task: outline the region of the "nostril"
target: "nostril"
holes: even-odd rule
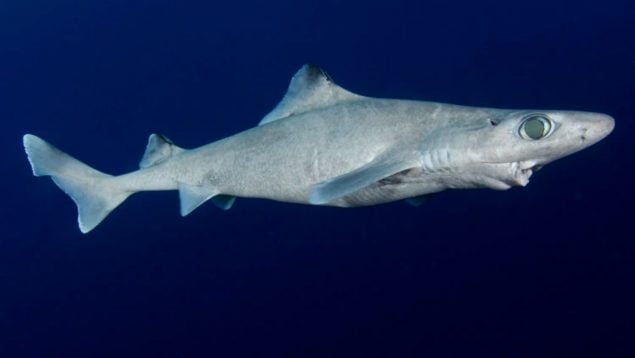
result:
[[[587,140],[587,133],[588,129],[586,128],[582,128],[580,138],[583,142]]]

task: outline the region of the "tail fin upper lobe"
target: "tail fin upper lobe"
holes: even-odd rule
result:
[[[59,187],[72,198],[78,208],[78,219],[79,227],[82,233],[87,233],[97,226],[106,216],[126,199],[133,192],[125,191],[119,187],[114,177],[98,171],[65,153],[38,137],[27,133],[23,138],[24,147],[35,176],[50,176]]]

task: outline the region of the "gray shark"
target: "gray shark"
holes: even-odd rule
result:
[[[590,146],[607,136],[614,128],[614,119],[606,114],[555,110],[519,110],[480,108],[430,102],[372,98],[352,93],[336,85],[324,71],[312,65],[304,65],[294,76],[282,101],[255,127],[198,148],[185,150],[160,134],[151,134],[138,171],[118,176],[107,175],[75,159],[34,135],[25,134],[23,143],[35,176],[51,176],[54,182],[73,199],[77,206],[79,228],[84,233],[89,232],[130,195],[142,191],[179,190],[182,216],[187,215],[209,199],[222,209],[229,209],[237,197],[261,198],[294,203],[348,207],[365,206],[407,199],[416,205],[424,195],[451,189],[486,188],[505,190],[513,186],[526,186],[533,172],[546,164]]]

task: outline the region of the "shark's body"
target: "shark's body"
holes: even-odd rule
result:
[[[225,210],[232,206],[235,197],[263,198],[288,202],[349,207],[370,205],[411,198],[452,188],[478,188],[507,189],[515,185],[526,185],[534,169],[593,144],[610,133],[614,125],[613,118],[603,114],[565,111],[507,110],[468,107],[428,102],[368,98],[351,93],[334,84],[324,72],[307,64],[295,75],[283,101],[254,128],[195,149],[183,150],[161,135],[152,134],[138,171],[115,177],[101,173],[76,160],[33,135],[25,135],[24,144],[35,175],[50,175],[57,184],[75,200],[79,211],[79,225],[82,232],[89,232],[133,192],[158,190],[180,190],[181,212],[184,216],[209,199]]]

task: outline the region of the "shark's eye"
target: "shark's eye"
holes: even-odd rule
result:
[[[549,134],[551,130],[552,126],[551,121],[547,117],[539,115],[534,115],[524,120],[519,129],[519,133],[522,138],[530,140],[537,140],[543,138]]]

